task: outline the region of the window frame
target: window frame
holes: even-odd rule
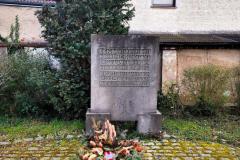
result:
[[[176,0],[173,0],[173,4],[172,5],[164,4],[154,4],[154,0],[152,0],[151,3],[151,7],[154,8],[176,8]]]
[[[49,4],[47,4],[39,2],[34,2],[36,3],[32,2],[24,1],[21,2],[21,0],[0,0],[0,5],[13,6],[28,7],[35,7],[40,8],[44,6],[45,5],[49,5],[53,6],[56,4],[56,0],[55,3]]]

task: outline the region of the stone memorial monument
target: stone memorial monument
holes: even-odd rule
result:
[[[105,35],[92,35],[91,40],[91,106],[86,115],[86,130],[87,134],[91,134],[91,128],[92,118],[102,121],[109,119],[113,121],[138,121],[138,131],[141,133],[158,133],[160,130],[161,113],[157,111],[157,93],[160,83],[160,57],[158,39],[157,37],[134,35]]]

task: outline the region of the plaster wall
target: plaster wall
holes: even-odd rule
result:
[[[0,47],[0,56],[3,56],[7,54],[7,48],[3,47]]]
[[[184,70],[188,68],[197,66],[202,65],[211,64],[218,65],[224,67],[231,68],[240,65],[240,50],[228,49],[184,49],[182,50],[177,50],[177,79],[176,79],[179,83],[182,79]]]
[[[131,22],[130,20],[130,33],[143,33],[147,34],[168,33],[193,33],[224,32],[229,32],[240,33],[240,2],[237,0],[223,0],[219,1],[213,0],[176,0],[176,8],[151,8],[151,0],[131,0],[135,7],[136,11],[135,16]],[[10,26],[14,21],[15,16],[18,15],[20,20],[21,28],[21,38],[23,38],[27,41],[31,41],[40,40],[41,27],[34,13],[38,8],[25,7],[7,6],[0,5],[0,34],[7,35],[9,31]]]
[[[230,49],[183,49],[179,50],[163,50],[163,54],[162,59],[163,57],[162,74],[162,88],[165,94],[171,84],[178,84],[180,87],[183,77],[183,73],[186,69],[202,65],[211,64],[212,64],[228,68],[232,68],[238,66],[240,66],[240,50]],[[229,88],[229,92],[230,90],[231,97],[229,101],[230,103],[234,103],[236,99],[236,96],[235,87],[234,83],[230,83]],[[188,98],[190,97],[185,97],[183,93],[183,96],[181,96],[182,102],[187,104],[191,104],[191,99]],[[229,82],[235,82],[231,78],[230,76],[229,78]]]
[[[238,0],[181,0],[176,0],[176,8],[151,8],[151,0],[132,0],[136,10],[135,16],[130,23],[130,33],[145,33],[149,34],[168,33],[190,33],[227,32],[240,32],[240,1]]]
[[[162,83],[163,85],[167,85],[169,83],[176,82],[177,76],[177,51],[175,50],[163,50],[162,53]]]
[[[163,50],[162,53],[163,64],[162,67],[162,76],[163,84],[169,82],[176,82],[180,83],[183,78],[183,73],[185,69],[202,65],[211,64],[218,65],[224,67],[231,68],[240,65],[240,50],[234,49],[181,49],[179,50]]]
[[[40,38],[41,32],[41,27],[36,16],[33,14],[40,8],[22,7],[10,6],[6,6],[0,5],[0,34],[4,36],[7,36],[9,33],[11,24],[15,23],[15,18],[18,14],[20,25],[20,39],[21,39],[28,42],[29,41],[38,41],[42,39]]]

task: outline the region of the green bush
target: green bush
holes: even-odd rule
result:
[[[205,66],[201,66],[188,69],[184,71],[184,75],[183,84],[185,92],[195,101],[195,105],[187,108],[191,113],[192,114],[196,116],[208,116],[215,115],[219,112],[221,107],[226,103],[228,96],[228,84],[230,77],[230,71],[221,67],[213,65],[203,65]]]
[[[17,15],[15,18],[15,23],[11,25],[10,30],[10,32],[8,36],[6,37],[4,37],[0,35],[0,42],[5,43],[7,46],[8,54],[14,54],[20,50],[22,50],[22,49],[19,45],[20,42],[19,38],[20,36],[19,32],[20,28],[19,19]]]
[[[129,26],[128,22],[134,15],[134,9],[128,0],[119,0],[115,1],[111,0],[87,0],[83,1],[79,0],[67,0],[57,3],[56,8],[46,6],[40,11],[36,13],[41,24],[44,29],[42,33],[43,37],[49,42],[49,53],[60,60],[61,66],[61,70],[55,75],[58,82],[55,86],[58,90],[60,96],[54,99],[55,105],[59,112],[61,112],[65,118],[84,118],[86,110],[89,106],[90,94],[90,49],[91,43],[90,38],[91,34],[127,34]]]
[[[234,72],[233,76],[234,74],[235,89],[236,87],[237,101],[236,99],[237,102],[236,113],[240,115],[240,66],[239,66],[235,68],[234,68],[233,72]]]
[[[53,114],[54,109],[51,101],[52,97],[54,88],[52,87],[55,81],[52,73],[51,72],[47,57],[43,54],[33,55],[27,52],[28,51],[21,50],[21,52],[3,57],[0,57],[1,62],[0,63],[0,114],[8,115],[13,116],[41,116],[46,115]]]
[[[158,94],[158,107],[159,111],[160,111],[166,115],[172,116],[174,117],[178,117],[182,115],[183,107],[183,106],[180,101],[179,94],[179,87],[175,84],[171,84],[170,87],[167,87],[166,93],[163,93],[161,90]]]

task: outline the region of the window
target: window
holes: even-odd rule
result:
[[[40,7],[46,4],[49,5],[55,5],[56,1],[55,3],[55,0],[0,0],[0,4],[5,5],[13,5],[28,6],[38,6]]]
[[[176,0],[152,0],[152,7],[175,7],[176,5]]]

